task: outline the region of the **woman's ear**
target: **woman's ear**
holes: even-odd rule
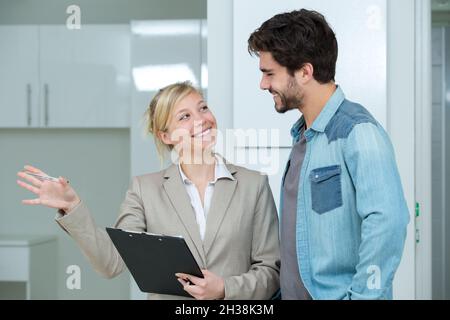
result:
[[[165,131],[158,131],[157,136],[158,134],[158,137],[163,143],[167,145],[171,145],[172,143],[171,138],[170,140],[170,135]]]

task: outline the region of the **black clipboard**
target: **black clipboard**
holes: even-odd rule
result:
[[[196,261],[188,247],[183,237],[170,236],[139,232],[110,228],[106,228],[107,232],[137,284],[142,292],[184,296],[191,297],[183,288],[183,287],[174,274],[179,272],[193,275],[202,278],[204,277]]]

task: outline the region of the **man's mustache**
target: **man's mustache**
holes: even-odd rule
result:
[[[278,92],[274,90],[270,89],[268,90],[272,95],[275,94],[280,95],[279,92]]]

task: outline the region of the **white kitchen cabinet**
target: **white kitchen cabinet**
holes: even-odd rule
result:
[[[2,50],[0,50],[0,127],[114,127],[129,127],[130,109],[130,34],[129,25],[83,25],[80,30],[68,30],[65,25],[42,25],[38,26],[0,26],[0,41]]]
[[[38,106],[39,90],[38,86],[39,80],[38,39],[39,31],[37,26],[0,26],[0,127],[25,127],[38,125]]]
[[[129,127],[130,94],[129,90],[130,78],[130,38],[128,25],[83,25],[80,30],[70,30],[64,26],[52,25],[40,26],[40,70],[41,100],[41,124],[50,127]]]
[[[3,299],[9,299],[7,295],[13,292],[7,292],[11,287],[11,283],[23,283],[25,291],[21,296],[26,299],[56,299],[57,279],[56,238],[49,236],[10,236],[2,235],[0,238],[0,297]],[[17,292],[10,298],[16,298]]]

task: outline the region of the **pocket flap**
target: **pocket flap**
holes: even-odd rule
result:
[[[316,182],[318,183],[326,180],[341,173],[341,169],[340,165],[335,165],[331,166],[325,167],[315,169],[311,171],[310,176],[311,181]]]

